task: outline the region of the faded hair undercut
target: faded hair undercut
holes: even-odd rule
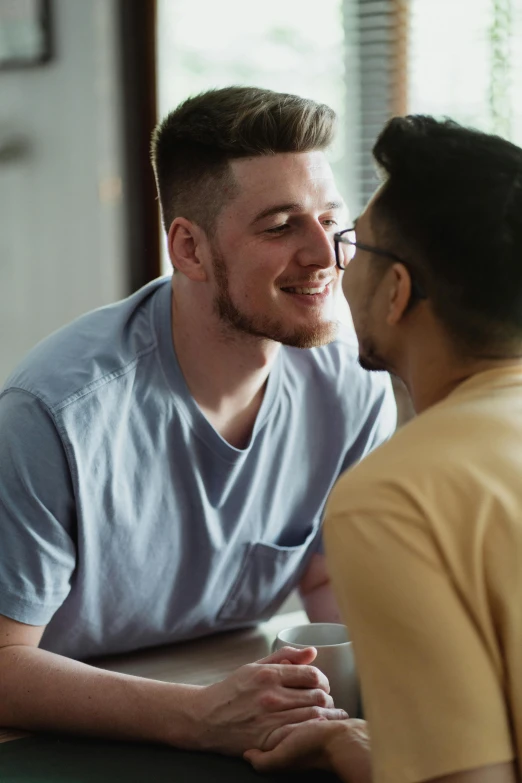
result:
[[[336,115],[330,107],[298,96],[252,87],[233,86],[227,88],[211,90],[188,99],[170,113],[156,126],[152,137],[151,156],[156,178],[164,225],[166,232],[176,217],[182,216],[196,223],[210,235],[213,231],[217,216],[225,202],[237,194],[237,188],[229,166],[231,160],[242,158],[292,152],[307,152],[329,148],[333,138]]]

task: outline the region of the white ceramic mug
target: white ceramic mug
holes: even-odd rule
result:
[[[305,625],[290,627],[279,632],[273,644],[273,652],[285,646],[289,646],[300,649],[313,646],[317,651],[317,656],[312,664],[322,671],[329,680],[331,695],[337,708],[343,709],[352,717],[357,717],[359,706],[359,688],[353,653],[352,643],[349,639],[347,626],[341,624],[327,623],[312,623]]]

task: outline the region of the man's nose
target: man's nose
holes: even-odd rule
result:
[[[304,265],[313,265],[326,268],[331,266],[335,266],[335,253],[333,239],[333,232],[327,232],[321,224],[316,224],[309,229],[304,238],[303,243],[299,257],[300,262]]]

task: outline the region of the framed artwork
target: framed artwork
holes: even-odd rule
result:
[[[49,60],[51,56],[51,49],[50,0],[0,0],[0,69],[21,68],[39,65]]]

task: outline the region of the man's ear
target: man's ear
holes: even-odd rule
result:
[[[397,325],[403,317],[408,307],[410,301],[412,288],[411,283],[411,277],[408,271],[404,265],[400,263],[395,263],[390,269],[388,273],[390,277],[388,309],[387,316],[387,321],[388,325]]]
[[[205,282],[209,279],[205,266],[202,262],[208,250],[208,241],[205,233],[198,225],[183,217],[177,217],[170,226],[168,234],[168,250],[170,259],[173,266],[187,277],[196,282]]]

